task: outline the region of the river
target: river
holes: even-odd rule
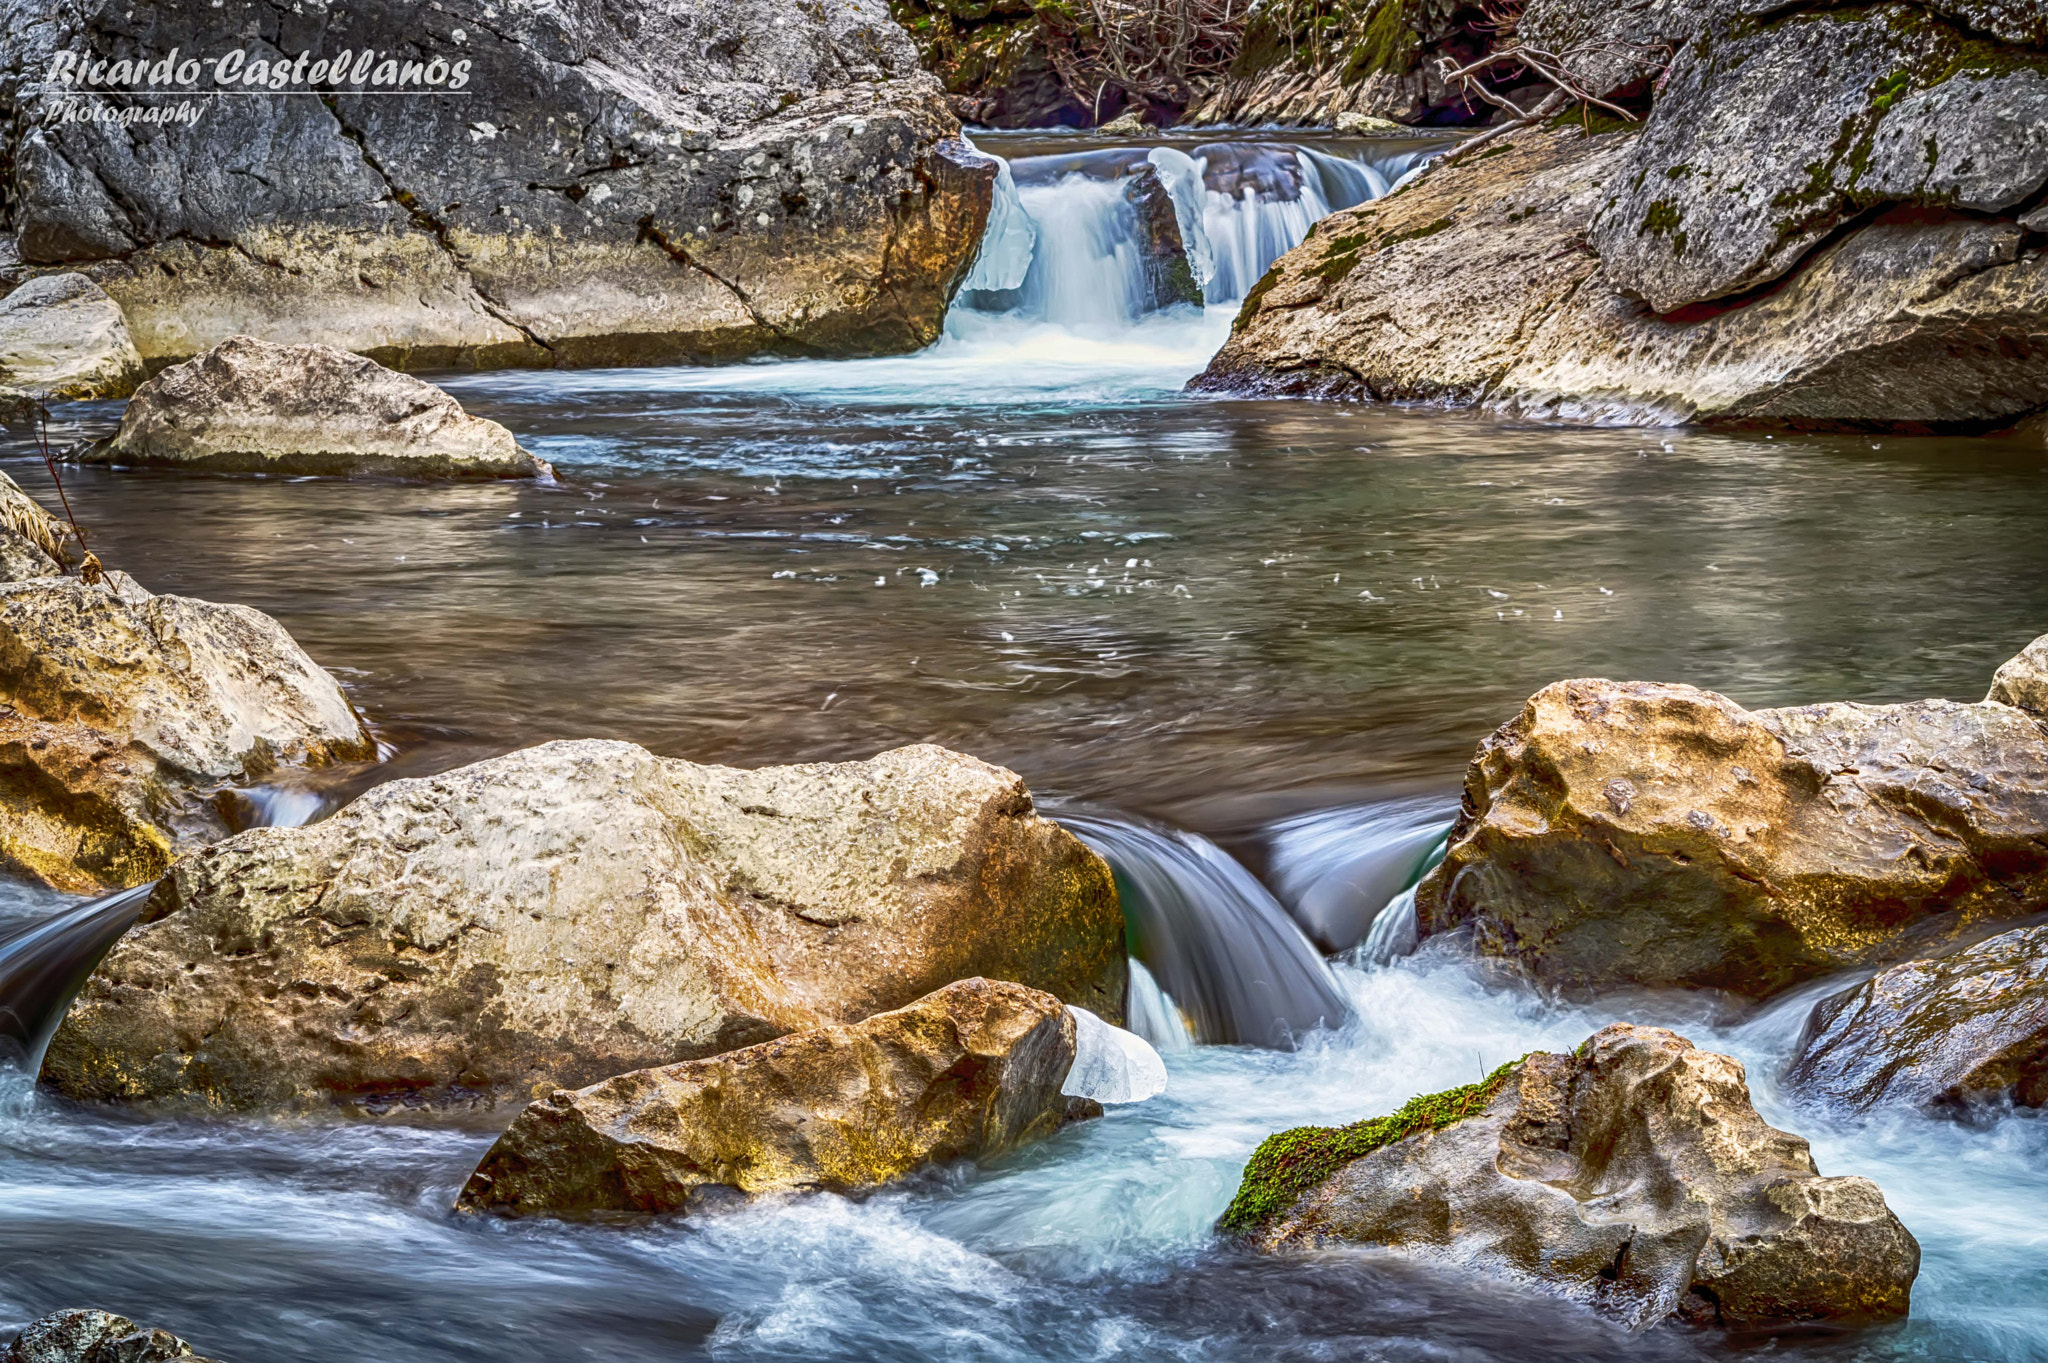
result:
[[[1207,1043],[1168,1051],[1169,1090],[984,1170],[946,1170],[872,1199],[807,1198],[688,1221],[575,1226],[455,1218],[448,1205],[492,1133],[465,1125],[163,1120],[69,1108],[0,1073],[0,1330],[61,1305],[104,1304],[240,1363],[715,1359],[1693,1359],[1735,1346],[1670,1328],[1632,1339],[1565,1305],[1457,1274],[1358,1255],[1269,1262],[1223,1250],[1209,1232],[1253,1146],[1278,1127],[1371,1117],[1538,1047],[1566,1048],[1614,1018],[1664,1023],[1744,1059],[1766,1118],[1812,1138],[1822,1172],[1873,1177],[1926,1252],[1908,1323],[1855,1337],[1779,1342],[1777,1356],[1878,1360],[2048,1357],[2048,1123],[2023,1112],[1971,1127],[1898,1114],[1854,1121],[1794,1103],[1774,1083],[1810,996],[1737,1019],[1684,999],[1564,1007],[1481,975],[1448,952],[1322,966],[1284,914],[1322,911],[1344,857],[1440,826],[1473,746],[1545,682],[1582,675],[1692,681],[1751,705],[1981,696],[1996,665],[2048,626],[2048,507],[2040,452],[1979,440],[1536,426],[1453,412],[1192,397],[1179,391],[1226,335],[1245,277],[1331,203],[1382,190],[1434,144],[1325,143],[1291,162],[1311,189],[1282,204],[1209,191],[1210,306],[1140,317],[1104,287],[1130,270],[1099,188],[1101,143],[994,137],[1038,236],[1037,276],[963,300],[932,350],[899,359],[437,377],[559,469],[558,485],[441,486],[73,471],[65,482],[102,558],[157,590],[247,603],[275,616],[342,681],[389,749],[388,761],[253,795],[250,816],[298,822],[372,784],[559,737],[614,736],[695,760],[748,764],[857,757],[933,740],[1012,767],[1085,837],[1150,840],[1178,905],[1158,921],[1191,979],[1260,934],[1302,976],[1288,1003],[1217,1002]],[[65,907],[62,896],[1,884],[0,930]],[[119,404],[64,408],[61,439],[107,432]],[[17,440],[0,457],[39,496],[48,481]]]

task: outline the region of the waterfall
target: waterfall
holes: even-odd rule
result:
[[[1341,953],[1364,941],[1384,911],[1440,860],[1455,806],[1440,798],[1342,806],[1295,817],[1270,826],[1265,833],[1274,892],[1306,934],[1326,953]]]
[[[1162,1050],[1185,1044],[1185,1034],[1202,1043],[1287,1047],[1300,1034],[1320,1026],[1338,1026],[1350,1017],[1350,1007],[1326,964],[1271,894],[1241,865],[1208,840],[1184,832],[1095,817],[1063,816],[1061,822],[1107,859],[1116,875],[1131,950],[1144,969],[1133,971],[1132,1005],[1126,1010],[1134,1031]],[[1184,1017],[1185,1033],[1170,1021]]]
[[[31,1075],[39,1070],[45,1049],[71,1002],[102,957],[136,921],[154,882],[83,903],[0,935],[0,1061],[9,1061]]]
[[[966,292],[999,292],[1017,289],[1023,282],[1033,257],[1037,239],[1037,226],[1022,204],[1008,160],[992,156],[999,168],[993,192],[990,214],[974,265],[961,287]]]
[[[1126,191],[1133,176],[1154,173],[1171,200],[1185,255],[1207,305],[1237,304],[1279,256],[1301,243],[1316,220],[1381,195],[1443,147],[1358,145],[1344,154],[1290,143],[1229,142],[1200,145],[1187,152],[1170,146],[1106,148],[998,160],[999,168],[988,228],[955,310],[1098,332],[1126,330],[1149,311],[1143,227]]]

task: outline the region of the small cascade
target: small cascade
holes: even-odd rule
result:
[[[1110,862],[1123,903],[1129,947],[1144,969],[1133,971],[1130,1028],[1163,1051],[1190,1037],[1200,1043],[1288,1047],[1296,1036],[1318,1027],[1342,1025],[1352,1011],[1329,969],[1273,896],[1241,865],[1208,840],[1187,833],[1097,817],[1063,816],[1060,821]]]
[[[1446,836],[1457,808],[1440,798],[1342,806],[1282,820],[1265,831],[1273,891],[1312,941],[1327,954],[1343,953],[1366,939],[1381,915],[1441,859]]]
[[[40,1069],[44,1051],[75,996],[103,956],[136,921],[154,883],[91,900],[0,935],[0,1062],[9,1063],[32,1075]]]
[[[1130,194],[1134,176],[1155,175],[1170,197],[1187,261],[1207,305],[1229,305],[1240,301],[1277,258],[1303,241],[1314,223],[1330,213],[1378,197],[1443,147],[1408,143],[1380,149],[1364,143],[1348,154],[1288,143],[1222,142],[1182,150],[1169,146],[1107,148],[1003,160],[982,245],[956,309],[1098,332],[1132,327],[1154,307],[1147,284],[1146,235]]]

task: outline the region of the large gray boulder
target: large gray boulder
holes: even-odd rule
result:
[[[163,1329],[140,1327],[127,1318],[96,1309],[69,1309],[48,1314],[29,1323],[13,1341],[0,1363],[171,1363],[211,1363],[196,1356],[188,1342]]]
[[[1539,0],[1523,18],[1553,42],[1685,41],[1643,127],[1602,118],[1588,138],[1571,118],[1528,128],[1444,161],[1393,195],[1329,217],[1251,291],[1229,339],[1193,386],[1210,391],[1481,404],[1511,416],[1670,424],[1685,422],[1976,430],[2011,422],[2048,404],[2048,259],[2033,247],[2048,170],[2048,55],[2002,44],[1906,5],[1771,13],[1757,0],[1592,5],[1584,0]]]
[[[118,571],[97,585],[73,577],[41,576],[0,585],[0,589],[0,864],[63,889],[84,892],[133,886],[160,876],[179,852],[227,833],[211,797],[224,787],[254,781],[282,766],[374,757],[375,744],[332,676],[312,661],[275,620],[248,607],[149,593]]]
[[[901,1008],[850,1025],[815,1028],[712,1058],[626,1074],[577,1091],[559,1090],[527,1106],[489,1150],[459,1195],[458,1208],[515,1215],[687,1211],[706,1189],[735,1189],[748,1195],[800,1191],[859,1192],[886,1185],[930,1164],[959,1158],[993,1158],[1058,1130],[1068,1111],[1061,1087],[1076,1055],[1076,1023],[1056,997],[1019,985],[977,978],[953,983]]]
[[[33,401],[117,398],[131,394],[146,375],[143,361],[133,342],[120,307],[83,274],[68,272],[31,278],[0,299],[0,415],[19,420],[31,415]]]
[[[1890,4],[1868,10],[1796,12],[1780,20],[1732,25],[1682,49],[1647,123],[1591,227],[1590,240],[1614,285],[1660,314],[1749,290],[1785,275],[1844,219],[1867,208],[1897,203],[1998,215],[2028,201],[2048,182],[2048,53],[1998,52],[1963,30],[1931,17],[1918,5]]]
[[[87,462],[292,475],[378,474],[412,478],[468,479],[553,477],[550,465],[520,447],[508,429],[495,422],[467,415],[453,397],[430,383],[388,369],[371,360],[322,345],[281,346],[239,335],[149,380],[130,400],[117,435],[85,456]]]
[[[1700,307],[1661,317],[1619,289],[1585,239],[1600,206],[1631,170],[1636,133],[1615,130],[1586,139],[1576,128],[1536,128],[1429,173],[1393,195],[1326,218],[1302,245],[1282,258],[1247,298],[1229,338],[1192,386],[1200,390],[1483,405],[1514,416],[1669,423],[1912,424],[1923,427],[2008,420],[2048,403],[2048,371],[2035,358],[2048,347],[2048,260],[2027,248],[2027,231],[2014,221],[1907,207],[1875,215],[1815,252],[1781,287],[1739,307]]]
[[[635,1070],[697,1059],[823,1024],[850,1024],[972,975],[1016,981],[1109,1016],[1120,1016],[1126,977],[1122,916],[1107,865],[1058,825],[1039,816],[1016,775],[932,745],[894,749],[869,761],[742,770],[661,758],[629,743],[589,740],[545,744],[432,777],[386,782],[311,827],[253,829],[181,859],[84,989],[49,1048],[42,1079],[75,1098],[190,1101],[235,1110],[517,1101]]]
[[[1511,961],[1547,986],[1583,993],[1619,986],[1716,988],[1754,999],[1841,969],[1889,964],[2048,909],[2048,726],[2012,706],[1932,700],[1886,707],[1838,703],[1749,712],[1721,695],[1682,685],[1581,679],[1548,686],[1480,747],[1467,773],[1463,808],[1442,863],[1417,887],[1418,926],[1423,935],[1465,930],[1481,953]]]
[[[1859,1110],[1885,1102],[1952,1111],[2005,1101],[2032,1107],[2048,1106],[2048,925],[2004,933],[1947,956],[1901,964],[1816,1005],[1785,1079],[1792,1088]]]
[[[1467,1088],[1416,1099],[1396,1114],[1340,1128],[1300,1128],[1270,1137],[1254,1155],[1222,1225],[1250,1246],[1271,1253],[1338,1245],[1368,1245],[1512,1273],[1641,1329],[1669,1319],[1749,1331],[1815,1324],[1862,1325],[1905,1316],[1920,1249],[1867,1178],[1820,1176],[1806,1140],[1763,1123],[1751,1102],[1742,1065],[1663,1029],[1614,1023],[1568,1054],[1534,1053]]]
[[[26,267],[81,269],[120,303],[146,360],[184,360],[235,334],[331,345],[404,368],[523,364],[606,365],[741,357],[766,351],[839,354],[909,351],[932,341],[978,243],[996,167],[957,141],[958,123],[881,0],[806,6],[779,0],[593,0],[507,7],[489,0],[451,0],[427,9],[392,0],[280,13],[257,0],[168,0],[141,12],[114,0],[62,6],[14,0],[0,7],[0,89],[17,119],[7,217]],[[173,50],[210,59],[240,49],[322,97],[205,99],[214,71],[180,93],[114,95],[113,106],[204,105],[197,123],[51,121],[70,91],[42,86],[53,51],[88,51],[105,60],[160,59]],[[417,76],[406,99],[364,93],[378,77],[309,86],[310,67],[344,52],[419,61],[441,84]]]

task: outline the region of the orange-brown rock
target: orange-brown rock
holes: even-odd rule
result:
[[[1424,936],[1468,927],[1480,952],[1514,961],[1545,985],[1581,992],[1619,985],[1711,987],[1758,999],[1833,970],[1891,962],[1985,933],[1996,923],[2048,908],[2048,725],[2010,705],[1931,701],[1885,706],[1838,703],[1749,712],[1725,697],[1688,686],[1589,679],[1556,683],[1531,698],[1521,714],[1483,742],[1466,776],[1465,801],[1444,861],[1418,889],[1418,923]]]
[[[304,654],[277,621],[245,606],[148,593],[121,573],[96,586],[74,577],[42,576],[0,584],[0,864],[64,889],[82,892],[133,885],[160,876],[178,852],[227,833],[208,799],[219,788],[257,779],[281,764],[369,758],[375,745],[332,677]]]
[[[932,1162],[997,1155],[1058,1130],[1068,1106],[1060,1087],[1075,1057],[1075,1022],[1056,997],[1017,984],[976,978],[951,984],[908,1005],[849,1026],[822,1026],[712,1058],[625,1074],[577,1091],[559,1090],[529,1105],[490,1149],[460,1194],[458,1207],[520,1215],[683,1211],[708,1187],[733,1188],[747,1194],[824,1190],[849,1193],[880,1187]]]

